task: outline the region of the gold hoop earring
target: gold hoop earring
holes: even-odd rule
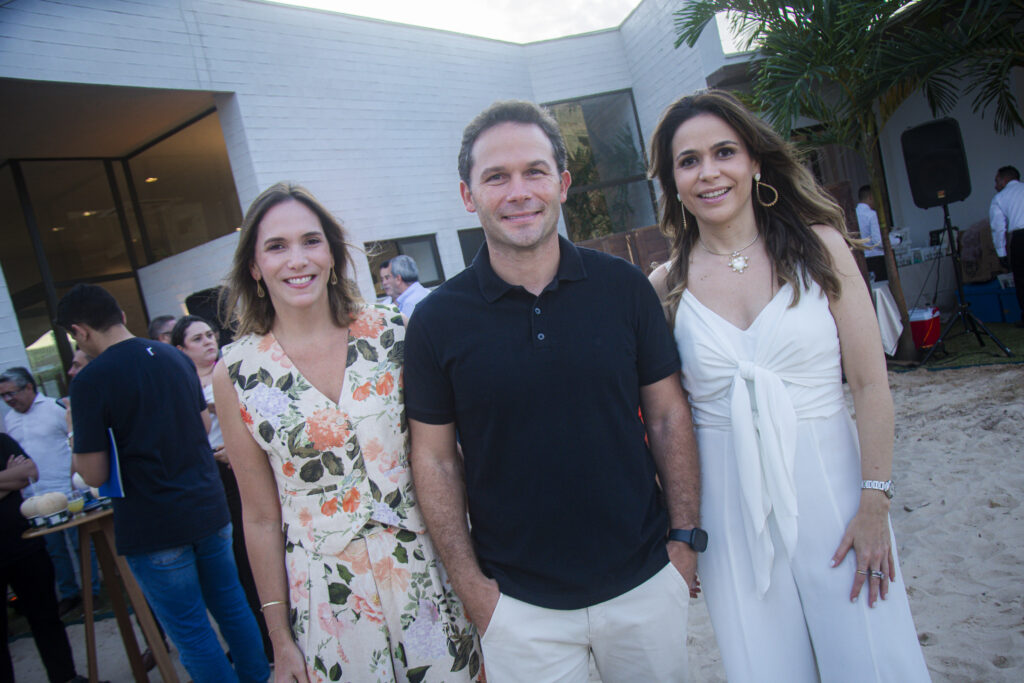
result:
[[[755,186],[755,191],[758,201],[763,207],[768,208],[774,206],[777,202],[779,198],[779,192],[770,184],[761,182],[761,176],[760,171],[754,174]],[[767,202],[762,199],[761,190],[762,186],[773,192],[774,198],[769,202]]]
[[[680,205],[682,221],[682,227],[683,231],[687,231],[686,210],[681,201],[681,197],[679,193],[677,193],[676,198]]]
[[[330,270],[329,284],[333,285],[338,285],[338,278],[335,272],[333,264]]]
[[[256,288],[257,298],[264,298],[266,295],[264,290],[261,285],[261,280],[257,279],[256,282],[257,287]]]

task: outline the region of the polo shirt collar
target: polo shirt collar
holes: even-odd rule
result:
[[[510,290],[522,288],[507,283],[496,274],[491,265],[486,241],[479,250],[472,263],[472,267],[476,273],[481,293],[485,300],[489,303],[495,302]],[[545,291],[557,289],[559,281],[577,281],[586,279],[587,275],[579,250],[575,245],[560,234],[558,240],[560,255],[558,268],[555,278],[545,287]]]

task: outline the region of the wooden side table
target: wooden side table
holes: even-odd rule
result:
[[[36,537],[79,526],[80,540],[80,560],[89,681],[94,683],[98,682],[98,671],[91,585],[90,539],[95,547],[105,586],[109,595],[125,649],[136,683],[145,683],[149,681],[121,589],[122,584],[156,660],[158,670],[166,683],[179,683],[178,678],[168,653],[146,601],[124,558],[114,552],[113,510],[93,510],[58,526],[28,530],[22,536],[26,538]]]

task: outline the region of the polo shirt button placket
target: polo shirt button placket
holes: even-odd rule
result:
[[[535,305],[533,309],[533,316],[532,320],[535,337],[535,344],[541,346],[545,346],[546,333],[539,329],[538,318],[541,314],[542,310],[540,306]]]

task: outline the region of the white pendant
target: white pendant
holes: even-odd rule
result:
[[[749,267],[749,259],[738,252],[733,252],[730,256],[728,263],[729,267],[736,273],[742,273]]]

